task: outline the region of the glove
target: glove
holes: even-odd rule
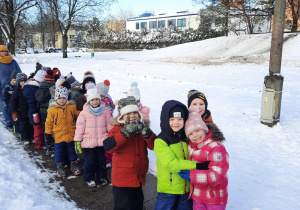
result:
[[[40,121],[39,114],[37,113],[35,114],[33,114],[33,119],[36,124],[38,124]]]
[[[191,181],[190,176],[190,171],[188,170],[182,170],[178,173],[179,175],[179,176],[189,182]]]
[[[142,136],[146,139],[149,139],[150,138],[152,134],[152,130],[146,125],[144,125],[143,129],[141,131]]]
[[[12,113],[13,120],[16,122],[17,120],[18,122],[18,114],[19,113],[16,112]]]
[[[127,116],[124,126],[121,130],[121,132],[127,139],[134,134],[140,133],[144,126],[144,124],[140,121],[135,121],[131,123],[128,122],[130,122],[130,118],[131,117]]]
[[[47,149],[49,149],[53,146],[54,142],[54,139],[51,134],[44,134],[45,144]]]
[[[80,141],[75,141],[75,145],[74,143],[75,147],[75,150],[76,154],[82,154],[81,143]]]
[[[210,162],[211,161],[206,161],[202,163],[196,163],[196,169],[199,170],[209,170],[208,166]]]

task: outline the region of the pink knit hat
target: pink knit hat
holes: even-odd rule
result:
[[[193,131],[197,129],[201,129],[205,131],[206,133],[208,132],[208,128],[202,119],[199,108],[196,106],[191,106],[189,109],[189,116],[187,122],[186,120],[185,129],[185,133],[188,138],[189,136]]]

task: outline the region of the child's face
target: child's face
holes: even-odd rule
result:
[[[56,102],[59,106],[62,106],[66,104],[67,100],[66,98],[61,97],[57,99]]]
[[[16,79],[12,79],[11,81],[13,85],[16,85]]]
[[[92,83],[92,81],[88,81],[85,85],[86,88],[88,84],[91,83]]]
[[[25,81],[20,81],[19,83],[21,87],[23,87],[25,83]]]
[[[91,100],[90,99],[89,104],[94,108],[95,108],[99,106],[100,104],[100,99],[96,98]]]
[[[130,123],[134,122],[135,121],[140,120],[140,117],[138,112],[131,112],[126,114],[125,113],[122,117],[122,121],[123,119],[126,123],[127,116],[131,117],[130,118]]]
[[[184,125],[184,121],[183,118],[178,117],[174,117],[169,119],[169,123],[171,128],[174,132],[177,132],[182,129]]]
[[[203,100],[199,98],[195,98],[194,101],[193,99],[190,106],[197,106],[200,110],[200,115],[203,115],[205,111],[205,104]]]
[[[205,139],[206,135],[205,131],[201,129],[197,129],[195,130],[188,136],[189,140],[193,143],[199,143],[203,141]]]

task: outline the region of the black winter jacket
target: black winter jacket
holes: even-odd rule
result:
[[[9,101],[9,105],[12,113],[17,112],[19,116],[19,118],[28,118],[28,105],[24,96],[23,95],[23,90],[21,86],[16,86]]]

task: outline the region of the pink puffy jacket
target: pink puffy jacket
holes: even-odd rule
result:
[[[101,146],[103,146],[103,141],[108,137],[108,133],[111,129],[113,127],[110,123],[110,121],[112,117],[110,113],[105,107],[104,105],[103,110],[103,112],[98,116],[94,115],[87,106],[88,104],[87,102],[84,106],[77,119],[75,132],[74,141],[82,141],[81,147],[84,148],[93,148]]]
[[[229,157],[227,152],[225,148],[221,142],[225,140],[220,130],[216,126],[209,125],[210,130],[208,135],[200,144],[194,143],[189,142],[189,159],[201,163],[206,161],[210,161],[209,170],[191,170],[190,173],[191,184],[190,197],[199,202],[210,204],[227,204],[228,194],[227,188],[228,184],[227,172],[229,168]]]

